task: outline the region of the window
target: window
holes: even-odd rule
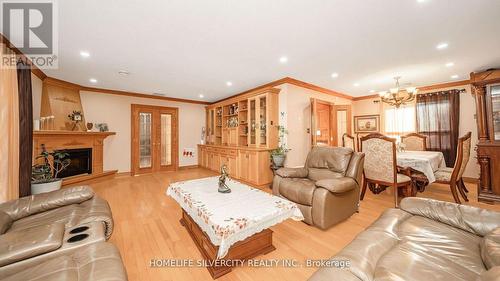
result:
[[[392,107],[386,109],[384,113],[385,117],[385,131],[387,135],[391,137],[395,137],[399,139],[399,136],[416,131],[416,116],[414,103],[410,105],[407,105],[396,108]]]

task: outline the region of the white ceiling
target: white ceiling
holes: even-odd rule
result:
[[[45,72],[50,76],[89,86],[146,93],[158,92],[172,97],[198,99],[202,93],[207,101],[214,101],[262,84],[288,76],[355,96],[369,95],[371,90],[384,90],[393,86],[392,76],[403,75],[401,82],[418,86],[451,81],[451,75],[460,75],[456,80],[467,79],[470,72],[500,66],[500,0],[348,0],[244,0],[157,0],[143,1],[121,0],[60,0],[59,4],[59,69]],[[442,42],[450,44],[446,50],[437,50],[435,46]],[[82,50],[89,52],[91,56],[85,59],[79,55]],[[118,74],[120,70],[130,71],[130,75],[125,77]],[[279,63],[280,56],[287,56],[287,64]],[[98,84],[90,84],[89,78],[97,78]],[[447,62],[455,62],[453,67],[444,67]],[[334,79],[330,76],[336,71],[340,76]],[[234,86],[226,87],[226,81],[231,81]]]

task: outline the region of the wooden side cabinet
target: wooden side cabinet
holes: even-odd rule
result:
[[[478,132],[477,157],[480,168],[480,176],[478,186],[478,201],[488,203],[496,203],[500,202],[500,177],[497,172],[500,171],[500,69],[494,69],[471,74],[470,78],[474,97],[475,97]]]

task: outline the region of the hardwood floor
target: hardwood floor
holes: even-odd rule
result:
[[[201,259],[201,255],[185,229],[179,222],[181,210],[178,204],[165,194],[167,186],[172,182],[217,175],[209,170],[196,168],[172,172],[164,172],[138,176],[118,176],[113,179],[96,180],[89,184],[98,194],[109,202],[113,213],[115,228],[110,241],[119,248],[130,280],[212,280],[206,268],[164,267],[150,267],[150,259]],[[271,228],[274,232],[274,244],[276,250],[264,256],[257,257],[257,259],[293,259],[303,265],[306,259],[327,259],[340,250],[369,225],[386,209],[393,207],[393,197],[385,192],[376,196],[368,191],[361,204],[360,211],[349,219],[325,231],[292,220],[288,220]],[[236,268],[230,273],[216,280],[306,280],[317,268],[299,267],[295,268],[275,267],[266,268],[245,266]],[[453,201],[449,188],[437,184],[429,186],[425,193],[418,196],[448,201]],[[475,185],[467,184],[470,194],[471,205],[500,211],[500,205],[489,205],[477,202],[477,190]]]

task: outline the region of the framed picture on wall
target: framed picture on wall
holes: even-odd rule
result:
[[[371,133],[380,132],[380,115],[362,115],[360,116],[354,116],[355,132],[356,133]]]

